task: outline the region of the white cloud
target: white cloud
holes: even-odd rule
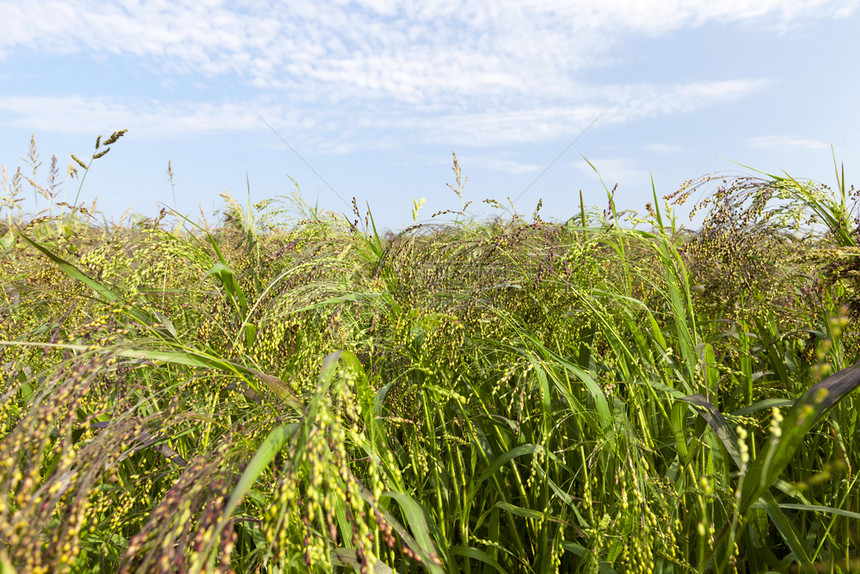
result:
[[[622,123],[642,117],[676,113],[687,113],[717,104],[735,101],[767,87],[771,83],[764,79],[737,79],[733,80],[690,83],[666,86],[650,84],[638,84],[605,87],[597,90],[608,101],[614,104],[609,119],[615,122]]]
[[[281,104],[268,97],[259,99],[250,105],[228,101],[185,101],[165,103],[149,100],[125,101],[109,97],[90,98],[82,96],[0,97],[0,111],[12,117],[7,124],[32,129],[92,134],[94,129],[128,129],[137,136],[162,137],[268,129],[259,116],[290,140],[320,151],[343,153],[359,147],[381,149],[394,145],[390,139],[398,134],[431,142],[451,144],[460,148],[493,146],[573,138],[599,117],[601,122],[618,124],[660,114],[685,113],[742,97],[766,85],[758,79],[669,86],[635,85],[580,90],[582,101],[568,106],[550,105],[513,109],[503,106],[482,111],[447,112],[443,110],[410,110],[402,106],[358,106],[346,104],[326,109],[324,119],[307,103]],[[505,169],[497,162],[492,169]],[[509,165],[506,170],[522,168]]]
[[[440,118],[427,118],[416,122],[416,126],[427,132],[430,140],[442,142],[455,142],[459,145],[487,146],[508,144],[514,142],[535,142],[561,138],[573,138],[600,116],[600,122],[620,124],[651,116],[691,112],[717,104],[734,101],[765,88],[769,83],[759,79],[739,80],[671,85],[639,84],[598,88],[582,88],[578,99],[584,100],[567,106],[549,105],[514,110],[492,109],[485,112],[447,114]]]
[[[581,72],[609,61],[619,38],[659,34],[708,22],[754,22],[757,27],[778,31],[810,18],[841,18],[855,11],[860,0],[545,0],[528,3],[516,0],[293,0],[287,3],[256,0],[42,0],[35,2],[0,0],[3,28],[0,38],[0,61],[28,51],[52,55],[82,54],[94,58],[133,57],[127,65],[147,68],[168,84],[190,77],[233,82],[255,94],[250,99],[278,103],[259,106],[272,125],[307,132],[308,142],[322,142],[335,132],[341,149],[351,149],[350,135],[364,134],[362,145],[389,146],[380,132],[391,129],[435,141],[478,146],[572,137],[605,109],[601,122],[622,123],[645,117],[688,112],[739,99],[767,86],[766,80],[741,78],[698,83],[591,86],[584,84]],[[163,104],[110,97],[91,99],[74,96],[0,98],[0,106],[16,124],[32,128],[92,132],[93,125],[136,126],[140,134],[167,135],[260,128],[260,121],[245,107],[219,95],[208,101]]]
[[[761,136],[749,139],[747,144],[757,148],[794,148],[810,150],[817,150],[830,148],[829,144],[817,140],[802,138],[794,136],[772,135],[767,136]]]
[[[236,75],[255,85],[279,87],[297,97],[343,99],[383,97],[426,105],[457,103],[458,98],[473,96],[506,98],[530,93],[542,96],[570,93],[575,73],[603,60],[623,34],[652,35],[712,21],[754,21],[763,28],[785,26],[810,18],[839,17],[855,10],[859,0],[601,0],[549,0],[527,4],[517,0],[473,2],[464,0],[363,0],[359,2],[295,0],[288,3],[175,0],[100,2],[93,0],[45,0],[38,2],[0,0],[4,32],[0,39],[0,58],[22,49],[61,54],[77,52],[144,57],[171,74]]]
[[[264,125],[247,105],[232,103],[186,102],[163,104],[157,101],[143,101],[135,103],[119,103],[110,98],[93,98],[74,95],[65,97],[0,97],[0,112],[5,112],[13,117],[9,124],[29,129],[87,134],[100,130],[128,129],[137,135],[156,137],[256,129]],[[262,115],[270,114],[275,126],[288,126],[307,130],[315,127],[312,121],[276,108],[263,109]]]

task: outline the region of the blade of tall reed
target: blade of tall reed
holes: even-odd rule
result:
[[[591,376],[584,370],[551,351],[532,335],[526,332],[521,332],[520,336],[537,350],[547,362],[558,365],[571,374],[583,384],[594,402],[597,413],[597,421],[602,437],[610,436],[614,420],[604,392]],[[552,381],[555,383],[554,387],[564,396],[569,396],[570,393],[563,381],[566,380],[562,377],[552,377]],[[551,396],[547,393],[545,401],[551,401]],[[554,373],[551,369],[546,372]],[[577,402],[571,402],[571,405],[576,404]]]
[[[541,450],[540,445],[526,444],[514,448],[507,452],[500,455],[493,460],[485,471],[474,481],[470,490],[470,497],[475,496],[481,484],[490,478],[504,465],[511,460],[518,457],[526,455],[533,455]]]
[[[663,234],[660,238],[658,253],[664,266],[666,274],[668,294],[681,356],[684,360],[687,370],[687,380],[694,381],[698,360],[697,347],[701,341],[697,330],[695,309],[693,305],[690,290],[689,276],[682,258],[667,236]]]
[[[394,492],[385,492],[382,497],[392,499],[398,504],[409,526],[413,538],[416,545],[413,549],[421,558],[424,565],[429,571],[438,574],[444,574],[441,564],[444,563],[434,543],[424,508],[410,496]]]
[[[804,572],[808,574],[815,574],[817,571],[809,556],[806,543],[801,538],[796,527],[790,519],[783,513],[772,494],[766,491],[762,496],[768,516],[771,520],[790,549],[798,560]],[[728,553],[727,551],[723,563],[728,566]]]

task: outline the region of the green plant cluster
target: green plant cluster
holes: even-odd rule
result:
[[[837,191],[773,175],[693,183],[666,199],[679,203],[701,188],[706,219],[698,232],[680,230],[668,204],[648,203],[646,218],[616,212],[611,191],[608,208],[557,223],[507,213],[485,222],[469,218],[467,201],[453,223],[422,223],[396,234],[380,235],[369,210],[345,216],[310,208],[297,193],[251,206],[224,194],[225,210],[215,226],[170,213],[117,225],[97,221],[95,209],[67,203],[59,215],[56,160],[46,186],[37,184],[38,155],[33,142],[29,161],[33,174],[5,179],[0,291],[0,569],[4,572],[423,572],[846,572],[860,569],[860,451],[855,387],[859,384],[857,233],[842,175]],[[53,204],[34,218],[19,210],[25,181]],[[91,162],[74,159],[83,176],[124,131],[96,143]],[[465,183],[455,157],[456,193],[462,199]]]

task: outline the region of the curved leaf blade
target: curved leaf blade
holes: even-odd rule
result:
[[[750,466],[742,485],[738,511],[742,514],[772,486],[800,446],[805,435],[828,411],[860,384],[860,361],[851,366],[836,373],[807,389],[786,414],[782,422],[780,436],[771,438]]]

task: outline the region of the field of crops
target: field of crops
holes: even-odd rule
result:
[[[18,209],[24,193],[54,199],[52,183],[6,174],[0,236],[0,572],[464,572],[860,572],[860,438],[856,362],[860,357],[860,251],[853,192],[838,172],[834,189],[774,176],[699,181],[664,199],[657,192],[640,215],[616,212],[609,192],[605,209],[572,205],[570,219],[558,223],[512,213],[496,202],[497,218],[473,221],[468,210],[429,219],[397,234],[377,232],[370,211],[331,215],[305,205],[298,194],[248,206],[228,196],[217,224],[173,215],[108,224],[78,203],[57,206],[37,218]],[[684,231],[670,208],[689,197],[706,219],[697,231]],[[458,169],[455,193],[465,194]],[[92,164],[79,162],[80,178]]]

